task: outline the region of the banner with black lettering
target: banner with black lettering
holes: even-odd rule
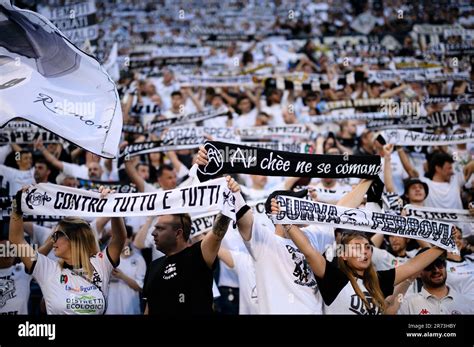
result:
[[[181,126],[179,127],[171,127],[167,129],[165,133],[163,138],[163,142],[169,142],[174,139],[178,140],[184,138],[202,138],[206,136],[211,136],[214,140],[231,141],[240,141],[240,137],[236,133],[234,128],[230,127],[207,127],[201,126],[199,127]]]
[[[414,128],[423,128],[427,127],[431,125],[428,121],[426,117],[390,117],[392,118],[381,119],[377,119],[368,121],[366,126],[368,129],[372,129],[376,131],[386,129],[396,129],[403,128],[407,129]]]
[[[454,223],[474,223],[474,216],[470,216],[469,210],[459,209],[443,209],[431,207],[417,206],[409,204],[402,208],[407,211],[407,216],[412,217],[416,217],[425,219],[438,220],[446,221]]]
[[[40,126],[89,151],[106,158],[114,158],[117,153],[122,127],[122,117],[120,101],[114,82],[95,58],[83,52],[74,45],[46,18],[34,12],[22,10],[3,0],[0,4],[0,12],[3,16],[2,31],[9,35],[0,35],[0,54],[2,61],[0,70],[0,127],[14,118],[22,118]]]
[[[390,116],[385,112],[368,112],[366,113],[343,114],[329,115],[319,115],[311,117],[311,122],[318,124],[331,123],[336,123],[348,120],[358,120],[365,121],[377,119],[389,119],[394,118]]]
[[[431,126],[436,127],[451,127],[458,124],[462,124],[466,123],[470,124],[474,123],[474,110],[459,110],[455,111],[445,111],[433,112],[429,114],[427,118]]]
[[[229,86],[250,87],[254,87],[252,76],[244,76],[221,76],[217,77],[203,76],[180,76],[178,80],[181,87],[225,87]]]
[[[86,190],[98,191],[99,187],[103,186],[118,193],[133,193],[138,192],[134,183],[128,184],[120,184],[120,182],[103,181],[89,180],[85,179],[77,178],[78,184],[78,188]]]
[[[423,100],[424,104],[452,103],[450,102],[452,102],[459,105],[473,105],[474,103],[474,95],[472,94],[452,95],[447,94],[449,95],[434,95],[426,96]]]
[[[160,120],[151,122],[147,129],[147,132],[154,132],[168,127],[182,125],[190,123],[197,122],[221,116],[226,116],[229,112],[227,108],[222,108],[216,109],[212,108],[208,108],[201,112],[192,113],[181,116],[165,119]]]
[[[242,139],[258,139],[264,137],[272,137],[281,136],[286,137],[290,136],[306,138],[313,138],[315,135],[313,131],[303,124],[290,124],[283,126],[260,126],[243,128],[239,128],[238,131]]]
[[[0,128],[0,145],[4,145],[10,143],[14,143],[20,145],[29,145],[34,144],[37,139],[41,139],[43,143],[67,143],[61,138],[55,134],[42,128],[25,121],[13,121],[8,123],[4,128]]]
[[[328,224],[337,228],[351,229],[366,232],[387,234],[388,235],[399,236],[423,240],[451,252],[458,251],[453,238],[454,225],[448,223],[437,221],[376,212],[365,209],[350,208],[317,202],[286,196],[277,196],[276,199],[280,206],[280,210],[278,214],[272,215],[272,219],[275,224]]]
[[[385,130],[381,134],[387,143],[393,144],[399,146],[434,146],[447,145],[460,144],[474,142],[474,134],[472,133],[457,134],[451,135],[441,134],[439,135],[423,133],[405,130]]]
[[[393,99],[385,98],[373,98],[369,99],[361,99],[349,100],[331,101],[326,103],[325,108],[329,110],[344,108],[360,108],[365,107],[380,106],[384,104],[389,104],[393,102]]]
[[[99,34],[99,28],[96,16],[96,7],[95,0],[82,0],[70,5],[60,6],[38,6],[38,12],[47,18],[73,42],[79,46],[82,46],[86,40],[92,41],[97,39]]]
[[[170,139],[166,141],[159,141],[141,142],[126,146],[119,154],[118,163],[119,167],[127,160],[131,157],[139,155],[157,152],[163,152],[180,150],[185,149],[192,149],[197,148],[207,140],[203,137],[197,137],[195,138],[182,138],[177,140],[173,139]]]
[[[250,142],[244,141],[246,142],[239,143],[242,145],[259,148],[271,150],[276,151],[281,151],[298,153],[302,153],[311,154],[316,153],[313,145],[309,143],[277,142],[273,141],[269,142]]]
[[[223,174],[239,173],[270,176],[338,178],[348,177],[371,178],[377,176],[381,169],[381,163],[380,156],[327,155],[307,154],[284,152],[214,141],[205,142],[204,148],[207,150],[208,162],[207,166],[199,166],[197,172],[199,180],[202,181],[216,177]]]
[[[24,213],[34,215],[57,215],[82,217],[121,216],[150,216],[185,213],[202,214],[218,210],[235,221],[235,198],[232,192],[228,189],[225,178],[221,178],[187,187],[149,193],[119,193],[111,194],[106,198],[101,198],[100,194],[96,192],[50,184],[41,183],[30,187],[21,195],[21,208]]]

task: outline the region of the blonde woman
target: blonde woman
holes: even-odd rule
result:
[[[393,293],[394,286],[414,275],[429,265],[445,251],[435,246],[396,268],[384,271],[376,271],[372,262],[372,247],[367,236],[363,233],[355,231],[344,233],[341,240],[337,262],[337,266],[326,260],[322,254],[312,247],[304,233],[295,225],[284,225],[285,230],[298,248],[304,255],[315,275],[324,304],[324,314],[383,314],[386,308],[385,298]],[[279,209],[276,199],[271,199],[272,213],[278,213]]]
[[[14,201],[10,222],[9,239],[11,243],[19,245],[29,250],[21,258],[27,272],[33,275],[40,286],[46,305],[47,314],[103,314],[106,310],[106,302],[111,272],[119,263],[121,254],[126,238],[126,230],[122,218],[112,218],[112,236],[109,244],[103,252],[99,251],[98,243],[88,222],[78,218],[65,218],[58,223],[52,235],[54,253],[60,259],[56,261],[34,251],[24,239],[22,214]],[[101,188],[100,191],[103,198],[110,192]],[[21,196],[20,190],[17,196]]]

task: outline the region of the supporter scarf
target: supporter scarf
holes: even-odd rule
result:
[[[470,133],[450,135],[443,134],[439,135],[415,132],[406,130],[388,130],[381,133],[386,142],[399,146],[429,146],[450,145],[474,142],[474,134]]]
[[[315,150],[313,146],[309,143],[293,143],[277,142],[271,141],[273,142],[243,142],[239,144],[243,145],[253,147],[261,148],[276,151],[281,151],[298,153],[302,153],[313,154]]]
[[[43,143],[53,142],[56,143],[67,143],[56,134],[34,125],[28,122],[10,122],[5,127],[0,129],[0,145],[2,145],[10,143],[14,143],[20,145],[34,144],[39,137]]]
[[[414,217],[433,220],[437,220],[446,221],[454,223],[458,222],[463,223],[474,223],[474,217],[470,215],[469,210],[457,209],[443,209],[431,207],[422,207],[409,204],[404,206],[408,217]]]
[[[121,193],[111,194],[106,198],[101,198],[99,193],[51,184],[41,183],[31,187],[21,195],[21,208],[24,213],[34,215],[56,215],[86,217],[99,217],[106,216],[117,217],[150,216],[185,213],[200,214],[218,210],[235,221],[235,198],[232,192],[227,188],[227,184],[225,178],[219,178],[208,182],[182,188],[178,188],[171,190],[148,193]]]
[[[326,123],[330,123],[341,122],[347,120],[360,120],[364,121],[376,119],[388,119],[392,118],[387,113],[383,112],[371,112],[367,113],[356,113],[352,114],[328,115],[324,115],[312,116],[311,119],[312,122],[317,124]]]
[[[115,190],[118,193],[133,193],[137,192],[136,186],[132,183],[133,184],[127,184],[121,185],[120,182],[101,181],[82,179],[77,179],[80,189],[98,191],[100,186],[103,186],[111,190]]]
[[[393,100],[388,98],[374,98],[370,99],[362,99],[348,100],[332,101],[326,103],[326,109],[330,110],[342,108],[361,107],[376,106],[380,106],[384,104],[388,104],[393,102]]]
[[[427,118],[431,126],[436,127],[450,127],[454,125],[465,123],[470,123],[470,124],[474,123],[474,110],[461,111],[457,110],[458,111],[446,111],[434,112],[430,114]]]
[[[194,138],[170,139],[166,141],[159,141],[141,142],[126,146],[119,155],[118,162],[119,167],[127,160],[131,157],[149,153],[173,151],[185,149],[190,149],[197,148],[207,140],[203,137],[198,137]]]
[[[421,128],[428,127],[430,124],[426,118],[426,117],[399,117],[395,118],[391,118],[371,120],[367,122],[367,128],[372,129],[376,131],[384,129],[412,128]]]
[[[291,136],[307,138],[312,138],[314,134],[308,127],[302,124],[294,124],[296,125],[274,126],[262,126],[243,128],[237,129],[242,139],[246,139],[266,137],[281,136],[288,137],[286,136]]]
[[[249,87],[253,87],[254,85],[252,78],[252,76],[221,76],[217,77],[201,76],[181,76],[179,80],[181,87],[209,87],[214,86],[219,87],[234,86],[238,86],[242,87],[246,86]]]
[[[139,124],[124,124],[122,128],[123,132],[126,132],[136,134],[143,134],[144,132],[143,126]]]
[[[454,227],[452,224],[430,220],[401,216],[370,211],[366,209],[350,208],[328,204],[321,203],[288,196],[277,196],[276,198],[280,206],[280,213],[271,216],[274,224],[328,224],[337,228],[357,230],[365,232],[380,233],[389,235],[406,237],[423,240],[444,249],[453,252],[458,251],[452,237]]]
[[[228,115],[228,110],[224,108],[216,110],[212,108],[208,108],[201,112],[192,113],[181,116],[160,120],[150,123],[149,127],[147,128],[147,132],[152,132],[163,129],[167,127],[176,126],[205,120],[217,117],[222,116]]]
[[[308,177],[335,178],[351,177],[366,178],[375,178],[381,170],[380,156],[325,155],[304,154],[275,151],[227,143],[210,141],[203,146],[207,150],[208,162],[207,166],[199,166],[197,172],[200,182],[224,174],[238,173],[271,176]]]
[[[457,104],[467,104],[471,105],[474,104],[474,98],[472,94],[464,94],[462,95],[438,95],[428,96],[424,98],[423,102],[426,104],[444,103],[448,103],[453,102]]]
[[[169,141],[173,139],[190,138],[203,137],[207,135],[211,137],[216,140],[222,140],[239,141],[239,137],[235,133],[235,129],[228,127],[194,127],[186,126],[184,127],[172,127],[168,129],[163,139],[164,142]]]

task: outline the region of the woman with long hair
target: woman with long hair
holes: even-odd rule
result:
[[[329,314],[383,314],[386,308],[385,298],[393,293],[394,286],[409,278],[429,265],[445,251],[436,246],[405,263],[396,268],[384,271],[376,271],[372,262],[372,247],[367,236],[363,233],[356,231],[347,232],[342,235],[341,244],[337,251],[337,266],[326,260],[322,254],[312,247],[304,233],[296,225],[284,225],[285,230],[301,252],[302,252],[315,275],[324,304],[324,313]],[[272,213],[278,213],[279,207],[276,199],[271,199]]]
[[[10,221],[9,238],[10,242],[28,250],[21,254],[21,259],[27,272],[33,275],[41,288],[46,305],[47,314],[103,314],[106,310],[106,302],[110,277],[113,269],[119,265],[120,255],[126,239],[126,230],[122,218],[112,218],[112,234],[109,244],[103,252],[100,251],[96,237],[88,222],[82,219],[69,217],[61,220],[56,226],[52,235],[54,254],[59,258],[57,262],[35,251],[24,239],[24,229],[22,213],[14,199]],[[100,188],[101,196],[103,199],[111,191]],[[18,191],[17,197],[21,196],[22,191]]]

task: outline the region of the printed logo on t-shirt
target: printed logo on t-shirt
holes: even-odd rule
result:
[[[418,313],[421,315],[426,315],[431,313],[427,310],[427,309],[423,309]]]
[[[92,314],[97,313],[105,309],[104,300],[102,296],[102,298],[91,295],[83,294],[81,295],[76,295],[66,298],[66,309],[71,310],[74,312],[82,314]]]
[[[351,299],[350,306],[349,310],[356,314],[361,315],[377,315],[381,313],[379,307],[374,303],[373,299],[367,291],[364,291],[363,293],[369,305],[370,310],[367,310],[367,308],[365,304],[361,298],[355,293],[351,295]]]
[[[393,259],[391,263],[391,264],[393,267],[397,267],[398,265],[398,260],[397,259]]]
[[[177,271],[176,264],[177,263],[172,263],[165,266],[164,272],[163,279],[168,280],[173,278],[178,275],[177,274],[176,269]]]
[[[449,270],[449,272],[455,272],[456,270],[456,268],[454,267],[450,267]]]
[[[60,278],[59,280],[61,284],[66,284],[68,281],[68,276],[64,274],[62,274],[61,273]]]
[[[302,253],[298,249],[293,247],[290,245],[286,245],[286,248],[295,264],[295,269],[294,267],[293,276],[297,277],[293,282],[299,285],[311,287],[316,287],[316,281],[314,277],[313,273],[308,264]]]
[[[12,275],[4,276],[5,277],[0,277],[0,308],[2,308],[6,305],[7,301],[17,296],[15,295],[16,289],[14,279],[11,278]]]

